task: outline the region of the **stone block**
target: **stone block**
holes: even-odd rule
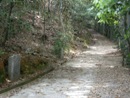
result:
[[[14,54],[8,58],[8,75],[10,80],[13,81],[18,80],[20,77],[20,70],[21,56],[18,54]]]

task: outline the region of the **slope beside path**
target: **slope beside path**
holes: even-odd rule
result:
[[[8,93],[0,95],[0,98],[130,98],[130,79],[129,70],[126,68],[122,67],[122,57],[120,53],[117,48],[116,44],[113,43],[103,36],[99,34],[93,34],[95,42],[95,44],[91,46],[85,51],[62,66],[58,68],[52,72],[33,82],[24,86],[21,88],[14,89],[13,93]]]

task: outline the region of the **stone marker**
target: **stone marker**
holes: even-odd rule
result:
[[[20,77],[20,68],[21,56],[19,54],[15,54],[11,56],[10,56],[8,60],[8,75],[10,80],[13,81],[18,80]]]

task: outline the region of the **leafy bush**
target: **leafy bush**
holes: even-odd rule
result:
[[[70,45],[71,38],[69,34],[61,33],[63,32],[58,32],[56,38],[55,37],[54,48],[54,52],[59,58],[63,58],[64,52],[66,49],[69,49],[69,45]]]
[[[4,51],[0,49],[0,55],[2,55],[6,53]]]

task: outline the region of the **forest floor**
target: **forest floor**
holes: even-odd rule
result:
[[[130,73],[128,68],[122,67],[122,56],[120,52],[117,48],[117,45],[110,41],[106,38],[100,34],[94,33],[93,36],[94,36],[93,40],[96,41],[94,45],[89,46],[89,49],[87,49],[80,54],[75,57],[71,60],[61,66],[57,67],[55,70],[48,74],[30,83],[19,88],[17,88],[9,92],[0,95],[0,98],[130,98]]]

